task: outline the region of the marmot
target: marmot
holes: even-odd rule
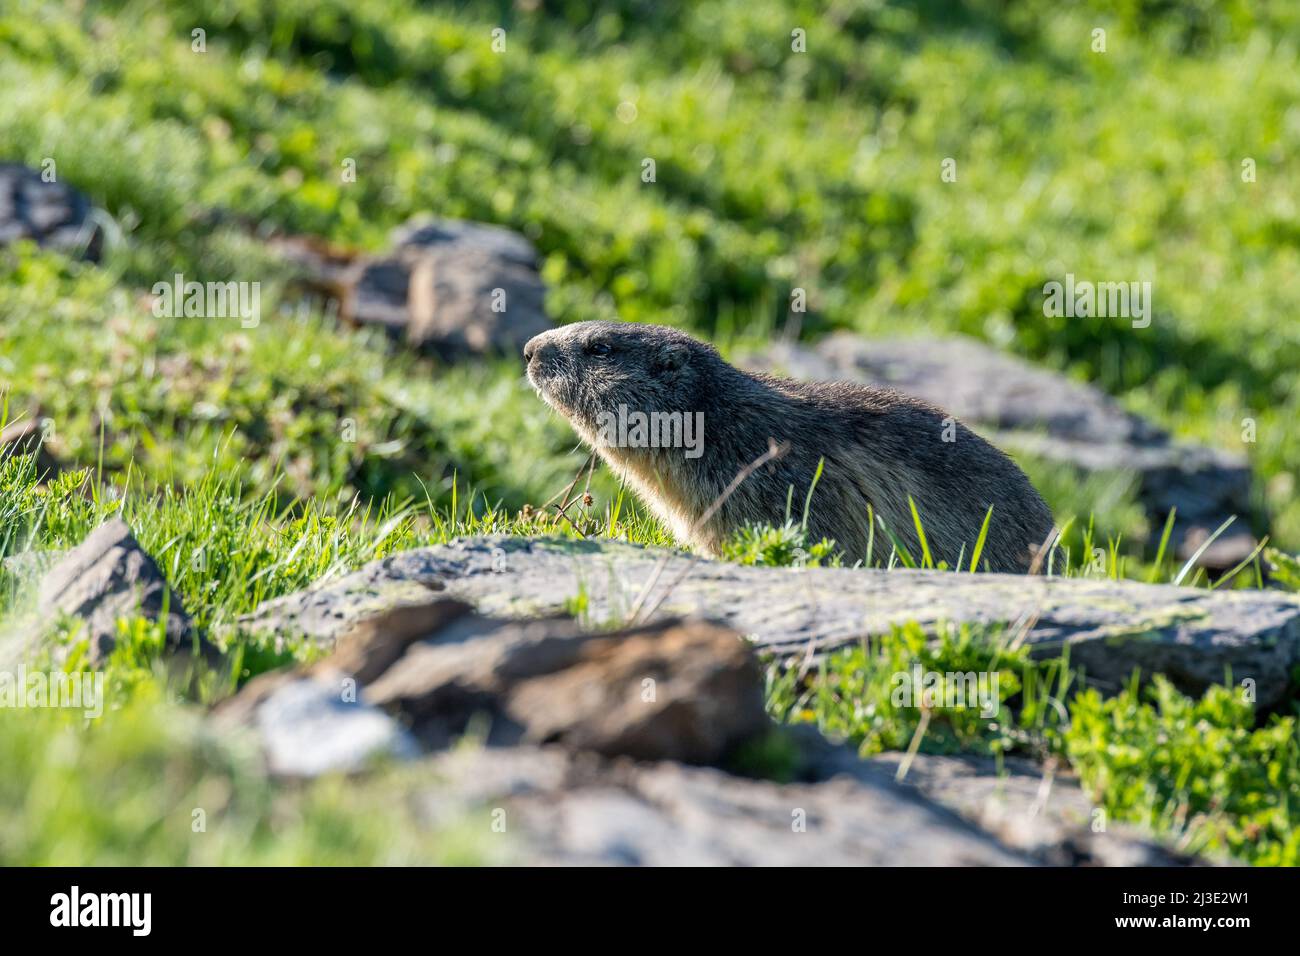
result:
[[[811,501],[807,525],[813,540],[833,538],[847,565],[868,557],[869,505],[919,564],[922,552],[908,498],[915,502],[934,562],[968,563],[990,504],[993,510],[980,568],[1025,573],[1054,528],[1052,514],[1024,473],[1004,454],[938,408],[892,390],[849,383],[809,383],[740,371],[723,360],[715,348],[672,328],[617,322],[581,322],[536,335],[523,348],[528,378],[535,389],[632,486],[681,541],[711,556],[745,524],[782,524],[788,514],[798,521],[820,460],[825,464]],[[749,474],[707,520],[700,521],[741,471],[769,450],[769,439],[788,444],[787,452]],[[891,539],[877,527],[873,538],[876,558],[890,554]]]

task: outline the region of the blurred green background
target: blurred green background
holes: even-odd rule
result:
[[[102,269],[12,251],[0,257],[0,369],[15,411],[40,407],[69,459],[174,485],[194,481],[216,462],[260,492],[283,470],[282,490],[305,496],[449,500],[453,478],[510,508],[546,499],[578,464],[571,433],[526,392],[513,362],[453,368],[395,353],[375,337],[335,331],[327,320],[275,315],[277,266],[246,222],[382,249],[388,229],[420,211],[500,223],[526,233],[541,251],[556,321],[610,317],[675,324],[727,344],[787,326],[790,289],[808,290],[805,338],[836,327],[886,334],[962,331],[1097,385],[1177,434],[1250,456],[1277,544],[1299,546],[1300,378],[1300,8],[1285,2],[918,3],[830,2],[419,3],[414,0],[10,0],[0,18],[0,157],[36,164],[54,157],[61,179],[85,191],[121,225]],[[153,318],[136,298],[172,272],[268,283],[262,327]],[[1044,317],[1042,284],[1064,275],[1154,282],[1155,321],[1142,331],[1115,320]],[[1101,531],[1137,542],[1145,529],[1122,484],[1099,487],[1036,472],[1059,516],[1095,514]],[[356,421],[357,443],[338,441],[342,418]],[[957,183],[940,181],[942,160],[957,160]],[[657,183],[640,181],[644,157],[656,160]],[[1257,421],[1256,442],[1242,442],[1243,418]],[[342,182],[343,159],[356,160],[356,183]],[[793,30],[804,30],[807,53],[790,50]],[[505,52],[491,49],[495,27],[506,29]],[[195,29],[205,30],[206,53],[191,50]],[[1093,52],[1095,29],[1105,30],[1105,53]],[[1242,181],[1245,159],[1254,160],[1256,182]]]

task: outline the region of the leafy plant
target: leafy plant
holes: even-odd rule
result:
[[[824,539],[810,543],[807,529],[804,525],[788,520],[779,526],[748,524],[736,532],[733,538],[724,544],[722,551],[724,559],[745,565],[793,567],[839,566],[840,559],[833,540]]]
[[[1300,795],[1300,743],[1295,718],[1274,716],[1257,728],[1255,709],[1240,687],[1214,686],[1198,700],[1179,693],[1166,678],[1157,676],[1149,688],[1140,691],[1135,680],[1119,694],[1106,699],[1094,690],[1085,690],[1070,702],[1070,724],[1063,734],[1064,752],[1084,784],[1115,819],[1134,821],[1177,836],[1192,851],[1213,851],[1263,865],[1295,865],[1300,862],[1300,832],[1295,827],[1296,800]]]

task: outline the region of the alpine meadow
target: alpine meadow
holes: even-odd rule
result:
[[[811,865],[1296,866],[1300,853],[1300,5],[1284,0],[965,0],[502,0],[5,0],[0,18],[0,866]]]

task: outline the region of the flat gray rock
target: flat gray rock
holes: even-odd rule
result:
[[[902,785],[914,788],[927,799],[954,811],[1007,846],[1051,866],[1173,866],[1202,862],[1156,840],[1134,827],[1109,821],[1104,811],[1094,805],[1071,776],[1054,774],[1024,758],[1005,758],[1001,772],[992,758],[917,754],[907,769]],[[883,775],[892,781],[906,756],[889,752],[860,762],[848,755],[825,767],[858,778]]]
[[[460,749],[431,759],[428,765],[432,782],[418,796],[426,815],[435,820],[465,819],[467,809],[476,810],[485,827],[500,822],[520,864],[692,866],[755,865],[861,866],[866,865],[977,866],[1033,865],[1031,857],[1006,848],[959,817],[901,787],[884,782],[843,778],[816,784],[776,784],[668,762],[643,764],[568,753],[555,747]]]
[[[1213,569],[1229,569],[1252,552],[1255,542],[1248,528],[1252,474],[1245,457],[1220,450],[1175,442],[1165,431],[1129,412],[1099,390],[997,351],[969,337],[869,340],[847,333],[835,333],[812,347],[780,342],[743,360],[747,368],[813,381],[851,381],[893,388],[944,408],[1001,447],[1072,465],[1083,471],[1133,471],[1139,478],[1138,494],[1157,539],[1171,509],[1178,509],[1172,546],[1185,559],[1230,515],[1238,520],[1202,555],[1199,563]]]
[[[425,217],[416,217],[393,230],[390,237],[393,244],[399,250],[429,251],[454,247],[460,249],[484,252],[500,260],[536,270],[538,263],[537,251],[527,238],[504,227],[468,221]]]
[[[427,602],[431,590],[466,601],[490,616],[521,618],[563,612],[581,595],[591,622],[624,621],[637,604],[662,616],[701,617],[723,623],[748,636],[760,648],[788,658],[819,654],[911,620],[928,627],[941,624],[1027,622],[1026,643],[1036,656],[1052,656],[1069,644],[1072,664],[1083,668],[1089,681],[1106,690],[1118,689],[1138,667],[1146,677],[1161,672],[1190,694],[1222,681],[1230,668],[1233,681],[1253,680],[1259,705],[1270,706],[1284,699],[1293,666],[1300,662],[1300,597],[1272,591],[1215,591],[1123,581],[901,570],[760,568],[739,566],[611,541],[500,537],[469,538],[443,546],[410,550],[376,561],[345,577],[265,603],[237,625],[244,630],[273,635],[299,634],[327,645],[356,622],[390,607]]]

